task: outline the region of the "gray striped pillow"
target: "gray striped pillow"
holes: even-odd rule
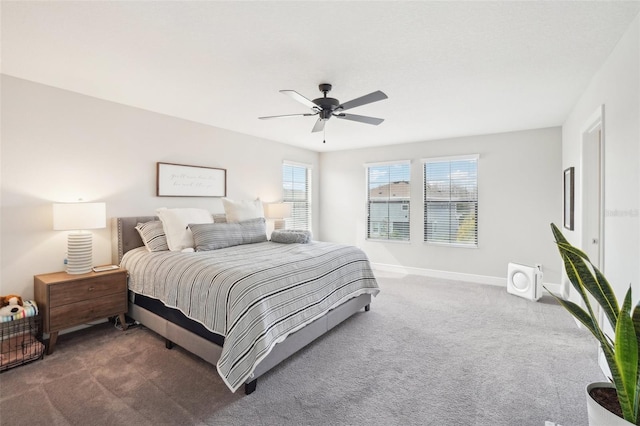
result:
[[[196,251],[207,251],[244,244],[249,244],[267,241],[266,232],[266,223],[264,218],[257,218],[235,223],[190,224],[189,225],[194,239]]]
[[[150,252],[165,251],[169,250],[165,233],[162,222],[158,220],[144,223],[138,223],[135,228],[138,231],[145,246]]]

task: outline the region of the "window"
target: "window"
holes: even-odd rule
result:
[[[367,238],[372,239],[387,240],[410,241],[410,217],[409,213],[410,199],[410,162],[402,162],[367,165],[367,213],[368,217]]]
[[[283,174],[282,178],[283,186],[283,202],[291,204],[292,211],[291,217],[286,219],[286,228],[293,229],[311,230],[311,167],[306,165],[284,162],[282,170]]]
[[[478,225],[477,217],[478,209],[477,170],[478,155],[472,156],[424,159],[424,238],[425,242],[477,247]]]

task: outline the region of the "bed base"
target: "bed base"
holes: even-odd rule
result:
[[[261,361],[257,366],[253,376],[245,385],[245,394],[249,395],[256,390],[258,378],[286,359],[362,309],[369,312],[371,299],[371,294],[363,294],[355,298],[349,300],[286,338],[283,342],[276,344],[268,356]],[[215,366],[221,354],[222,349],[219,345],[177,325],[158,315],[130,302],[128,316],[165,338],[165,345],[169,350],[175,344],[196,355]]]
[[[287,358],[360,310],[369,311],[370,303],[372,298],[370,294],[363,294],[346,302],[330,311],[327,314],[287,337],[283,342],[277,344],[265,359],[258,364],[252,378],[245,385],[245,393],[249,394],[255,391],[258,378]],[[172,348],[174,343],[212,364],[216,365],[222,350],[221,346],[182,327],[148,310],[137,305],[130,300],[127,315],[166,339],[166,348]],[[112,262],[119,265],[123,255],[130,250],[143,245],[141,238],[135,227],[138,223],[142,223],[152,220],[158,220],[157,216],[115,217],[111,220],[112,237]],[[225,215],[214,215],[214,221],[226,221]]]

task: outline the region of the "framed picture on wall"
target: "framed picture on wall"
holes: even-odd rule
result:
[[[574,228],[574,167],[568,167],[564,172],[564,228],[571,230],[575,229]]]
[[[226,196],[226,169],[157,162],[157,196],[208,197],[222,197]]]

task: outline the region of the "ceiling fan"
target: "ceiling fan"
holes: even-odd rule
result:
[[[325,96],[312,100],[310,100],[293,90],[280,90],[280,92],[312,109],[312,113],[294,114],[259,117],[259,119],[287,118],[299,116],[319,116],[311,132],[318,132],[323,130],[326,122],[332,117],[374,125],[378,125],[384,121],[384,119],[366,116],[351,114],[345,114],[344,111],[360,106],[386,99],[388,98],[386,94],[381,91],[376,91],[352,100],[341,104],[337,99],[328,97],[327,94],[332,88],[331,84],[324,83],[319,85],[319,89]]]

